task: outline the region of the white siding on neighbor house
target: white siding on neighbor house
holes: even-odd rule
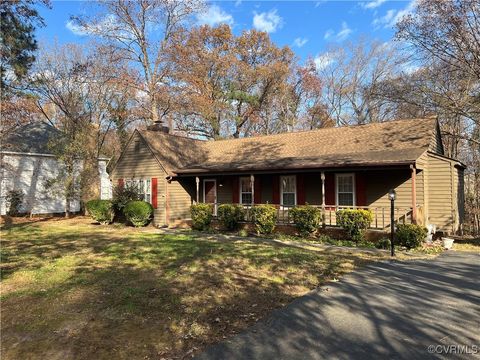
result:
[[[55,178],[61,172],[61,165],[54,156],[40,154],[2,153],[0,165],[0,215],[5,215],[7,211],[6,196],[9,190],[22,190],[24,194],[23,204],[20,210],[23,213],[42,214],[55,213],[61,213],[65,211],[65,201],[59,189],[51,191],[46,189],[46,181]],[[105,160],[101,160],[99,171],[101,175],[101,185],[109,183]],[[71,205],[71,211],[80,211],[80,201],[74,201]],[[109,192],[100,189],[102,196],[111,196]],[[81,161],[78,166],[81,167]]]
[[[107,172],[107,166],[108,160],[100,159],[98,162],[99,173],[100,177],[100,198],[103,200],[107,200],[112,199],[112,183],[110,179],[109,175]]]

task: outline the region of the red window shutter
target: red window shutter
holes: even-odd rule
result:
[[[356,202],[356,206],[367,206],[366,193],[366,180],[365,173],[361,172],[355,174],[355,182]]]
[[[259,204],[262,202],[261,198],[261,178],[259,177],[255,177],[254,180],[254,202],[255,204]]]
[[[151,202],[154,209],[155,207],[155,210],[158,206],[157,193],[158,195],[158,183],[157,178],[152,178],[151,181],[151,192],[152,202]]]
[[[278,175],[274,175],[273,177],[272,175],[272,203],[275,204],[280,204],[280,179]]]
[[[120,178],[119,180],[118,178],[118,187],[123,188],[124,186],[124,179]]]
[[[232,203],[237,204],[239,203],[239,190],[240,192],[239,185],[239,179],[238,177],[234,177],[232,181]]]
[[[297,204],[300,205],[305,205],[305,197],[304,174],[298,174],[296,177],[297,200]]]
[[[335,192],[335,178],[334,173],[326,173],[325,176],[325,199],[326,205],[336,205]]]

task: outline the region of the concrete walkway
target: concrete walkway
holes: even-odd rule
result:
[[[480,358],[480,254],[447,252],[434,260],[377,263],[358,270],[342,279],[337,283],[332,283],[298,299],[285,308],[274,312],[266,319],[228,341],[209,348],[196,358],[201,359],[382,359],[468,358]],[[457,354],[462,348],[447,347],[451,345],[467,345],[469,354]],[[479,349],[476,355],[470,354],[475,351],[475,346]],[[429,353],[429,347],[433,349],[434,353]]]

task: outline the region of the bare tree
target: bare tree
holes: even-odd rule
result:
[[[157,121],[165,116],[172,110],[173,102],[169,89],[171,70],[166,54],[166,49],[169,45],[172,35],[181,28],[184,21],[188,20],[191,15],[203,8],[203,3],[196,0],[141,0],[137,1],[123,0],[104,0],[95,5],[101,8],[94,17],[76,16],[71,19],[86,33],[98,36],[104,42],[115,49],[135,67],[139,67],[142,71],[142,82],[137,83],[137,90],[146,94],[148,101],[148,118],[153,121]]]
[[[68,44],[63,46],[56,45],[43,48],[34,68],[35,72],[31,79],[37,107],[47,121],[59,130],[59,135],[50,145],[54,153],[63,165],[63,172],[50,184],[52,188],[61,188],[65,196],[67,205],[66,214],[69,214],[69,206],[75,197],[80,195],[84,201],[95,195],[98,173],[97,160],[100,155],[113,155],[105,145],[109,135],[117,130],[117,120],[112,114],[122,103],[129,94],[125,84],[128,80],[133,81],[123,62],[113,53],[102,47],[85,47],[80,45]],[[78,165],[80,161],[84,164],[80,172]],[[118,81],[122,76],[129,78],[122,81]],[[64,185],[53,186],[55,181]]]
[[[328,117],[334,120],[337,125],[360,124],[389,120],[392,116],[392,110],[388,103],[381,98],[377,96],[379,84],[396,75],[401,73],[408,59],[393,43],[370,42],[362,38],[357,44],[351,43],[342,48],[333,48],[318,57],[316,61],[318,70],[323,86],[324,103]]]

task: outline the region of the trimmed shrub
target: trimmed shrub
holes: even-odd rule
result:
[[[201,230],[207,230],[210,226],[212,220],[213,214],[213,205],[205,203],[199,203],[191,206],[192,229]]]
[[[272,233],[275,228],[277,219],[277,211],[275,206],[266,204],[264,205],[260,205],[252,207],[251,212],[252,218],[257,234],[268,234]]]
[[[290,210],[295,224],[297,228],[301,235],[307,236],[316,232],[321,223],[321,211],[319,208],[308,205],[301,206],[295,207]]]
[[[406,249],[411,249],[418,248],[422,243],[425,239],[429,231],[424,227],[419,225],[413,224],[398,224],[396,230],[396,239],[397,241],[396,245],[402,246],[408,248]]]
[[[244,209],[242,205],[236,204],[222,204],[218,206],[217,215],[218,219],[224,228],[228,230],[234,230],[238,227],[238,223],[244,219]]]
[[[7,192],[6,199],[6,203],[8,207],[7,214],[7,215],[11,216],[15,216],[19,214],[20,213],[20,209],[23,202],[24,196],[24,194],[22,190],[11,190]]]
[[[365,233],[373,219],[373,214],[370,210],[358,209],[344,209],[336,212],[336,217],[337,225],[341,226],[347,233],[352,240],[356,242],[363,241],[365,236]]]
[[[146,226],[152,218],[154,209],[152,205],[144,201],[130,201],[123,207],[123,212],[127,220],[136,227]]]
[[[112,202],[113,202],[115,210],[120,214],[122,213],[124,208],[129,202],[133,201],[137,201],[141,200],[139,193],[139,189],[133,184],[122,186],[116,186],[113,190]]]
[[[103,200],[97,199],[95,200],[91,200],[86,203],[86,207],[88,212],[93,219],[98,222],[102,224],[108,224],[112,222],[115,214],[113,205],[112,201],[108,200]]]
[[[379,249],[390,249],[391,245],[390,239],[386,238],[382,238],[382,239],[375,243],[375,247]]]

